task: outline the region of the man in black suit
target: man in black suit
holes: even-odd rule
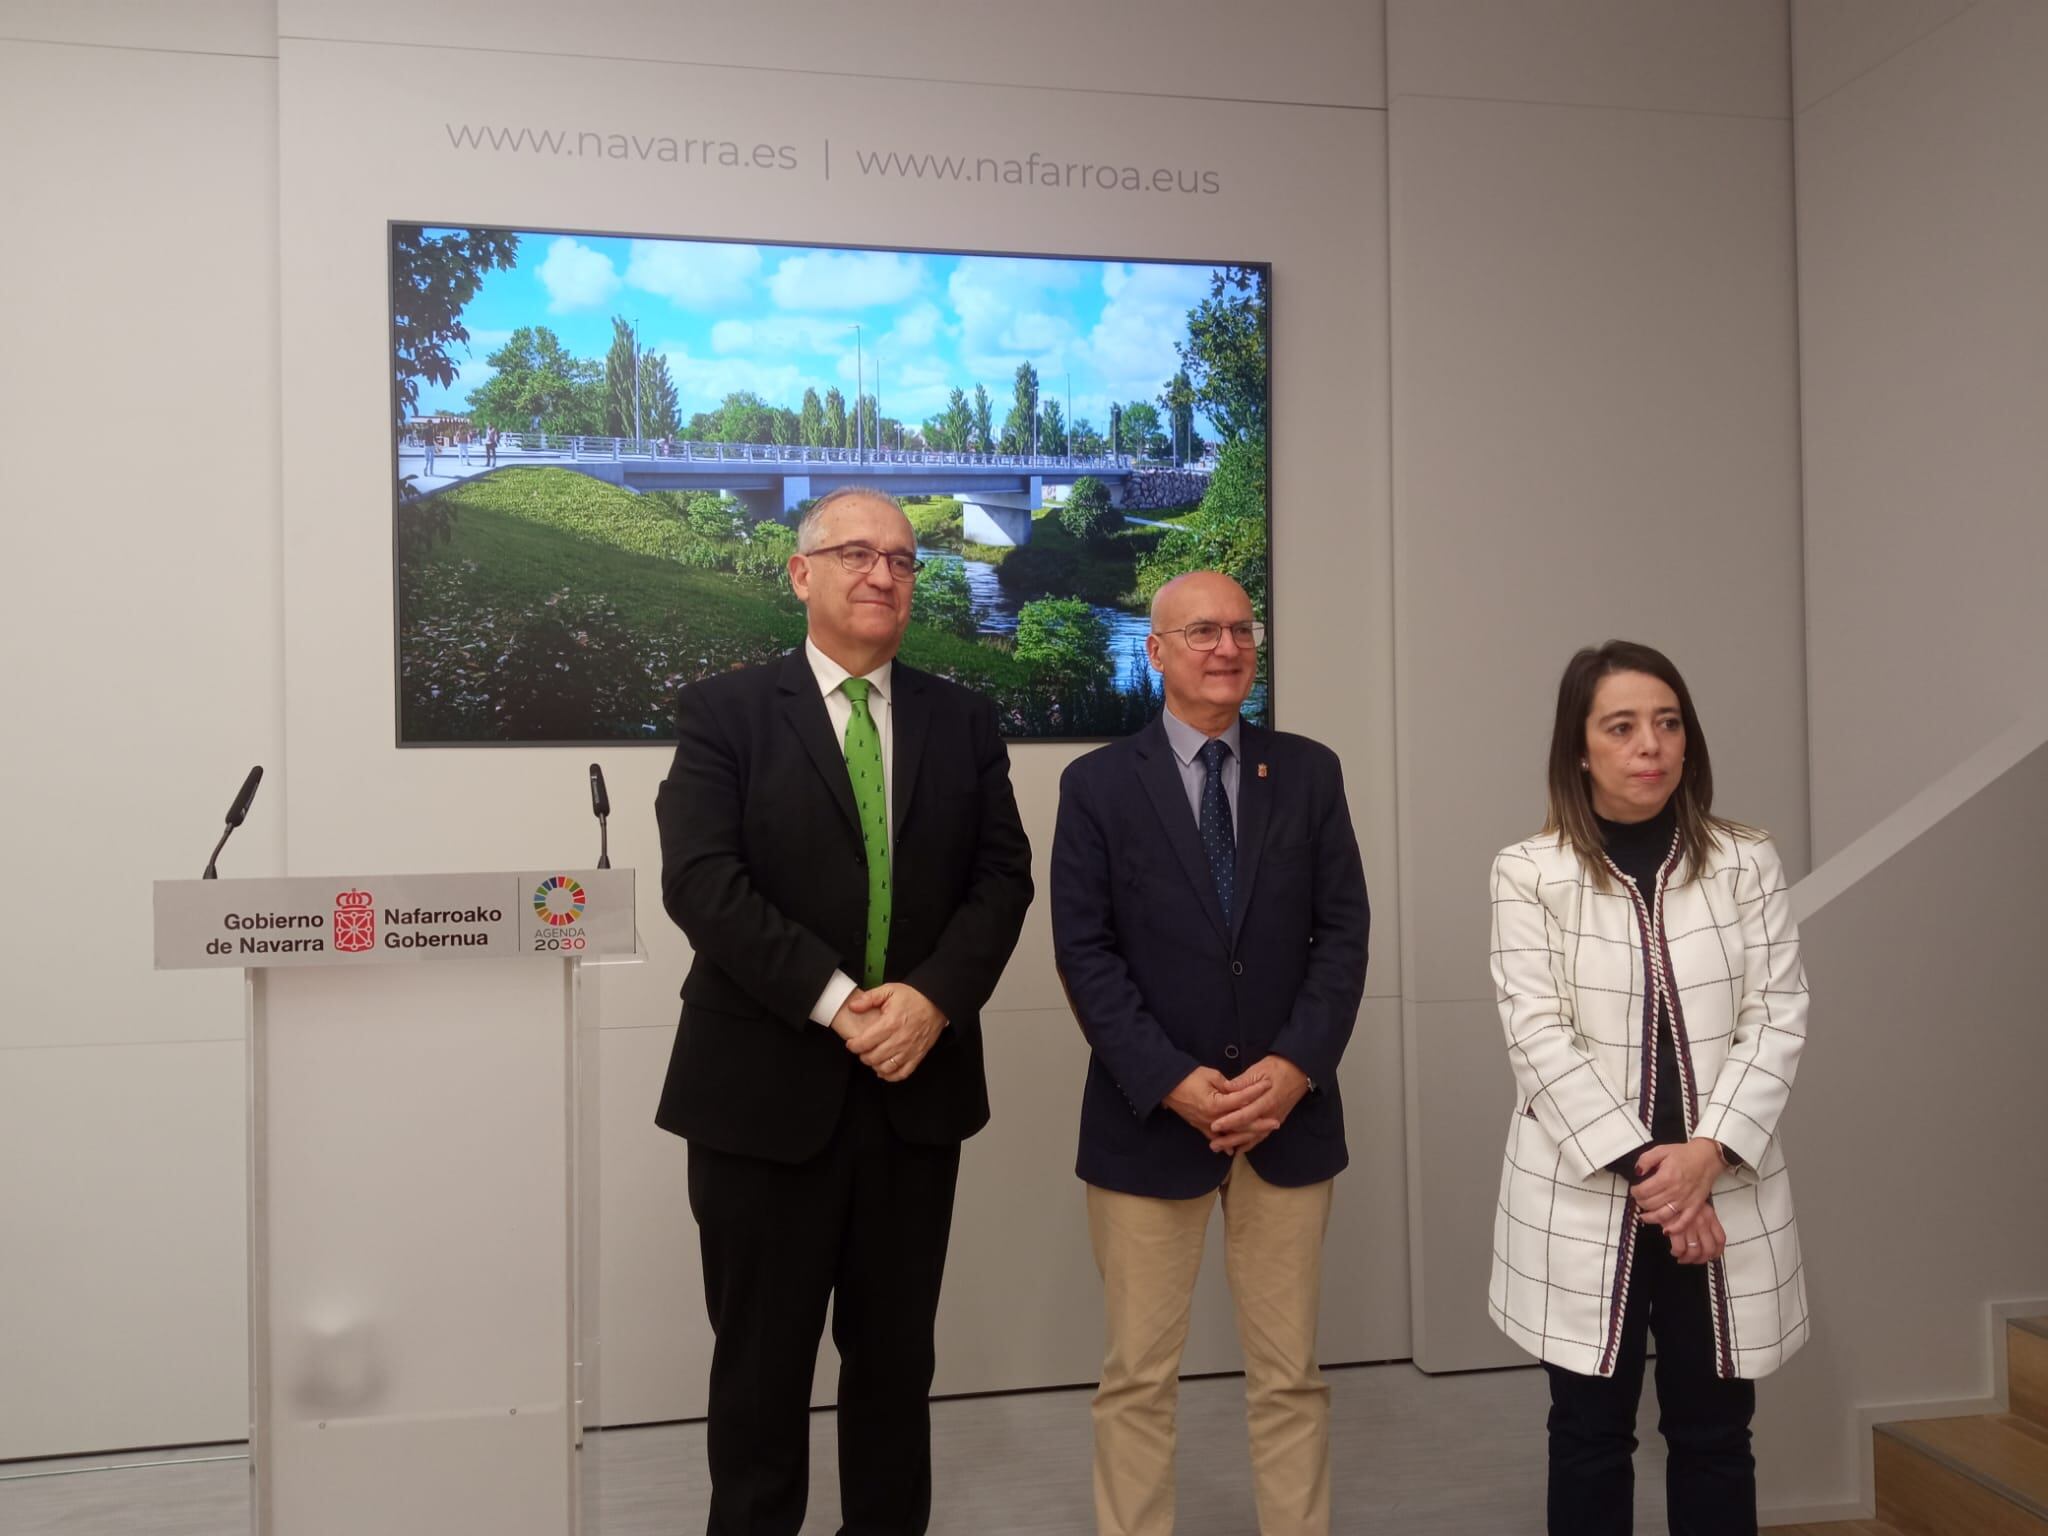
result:
[[[913,530],[895,503],[874,492],[844,489],[819,500],[801,520],[789,577],[809,616],[806,646],[779,661],[697,682],[679,696],[677,755],[657,797],[664,905],[695,951],[656,1123],[689,1141],[688,1196],[699,1227],[708,1313],[715,1335],[708,1417],[712,1536],[796,1536],[807,1504],[809,1396],[828,1298],[840,1367],[837,1413],[844,1536],[915,1536],[927,1529],[931,1492],[928,1396],[934,1368],[934,1329],[961,1144],[989,1118],[978,1017],[1016,943],[1032,893],[1029,858],[994,709],[984,697],[893,661],[910,616],[917,560]]]
[[[1052,863],[1054,941],[1060,973],[1092,1052],[1083,1099],[1078,1172],[1087,1185],[1091,1237],[1105,1284],[1108,1348],[1095,1404],[1095,1504],[1101,1536],[1168,1536],[1173,1527],[1174,1416],[1178,1370],[1207,1223],[1219,1189],[1225,1216],[1227,1267],[1245,1353],[1253,1467],[1261,1536],[1328,1536],[1328,1394],[1314,1357],[1321,1254],[1334,1177],[1347,1163],[1337,1069],[1364,991],[1369,916],[1363,871],[1335,754],[1313,741],[1244,723],[1238,713],[1253,684],[1263,631],[1241,586],[1219,572],[1194,572],[1164,586],[1154,601],[1148,657],[1164,681],[1164,714],[1139,733],[1074,761],[1063,776]]]

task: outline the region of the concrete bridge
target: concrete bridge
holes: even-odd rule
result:
[[[753,519],[792,522],[801,502],[849,485],[871,488],[893,496],[953,496],[963,503],[963,536],[978,544],[1015,546],[1028,543],[1034,514],[1044,506],[1044,491],[1091,475],[1105,484],[1113,505],[1123,505],[1128,484],[1140,468],[1129,456],[974,453],[943,450],[855,449],[731,443],[689,443],[536,433],[501,434],[495,467],[547,464],[575,471],[634,492],[706,490],[726,492],[744,505]],[[437,446],[432,473],[425,471],[425,445],[409,441],[400,445],[400,459],[417,461],[416,483],[425,492],[473,475],[484,466],[485,450],[474,440],[464,450]]]

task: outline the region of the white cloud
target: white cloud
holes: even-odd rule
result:
[[[893,252],[825,252],[809,252],[784,259],[769,281],[769,293],[778,307],[791,310],[849,310],[899,303],[923,287],[926,272],[920,259]]]
[[[566,236],[553,241],[535,273],[550,295],[549,312],[558,314],[602,305],[619,287],[619,277],[608,257]]]
[[[711,326],[710,339],[713,350],[721,354],[751,351],[753,346],[753,327],[749,322],[738,320],[722,320]]]
[[[647,240],[632,241],[625,280],[632,287],[666,298],[684,309],[705,310],[735,303],[748,297],[761,264],[759,249],[745,245]]]
[[[1068,349],[1076,339],[1072,323],[1047,309],[1048,297],[1077,287],[1082,269],[1070,263],[1010,258],[978,258],[962,261],[949,279],[948,293],[958,316],[961,358],[974,379],[987,385],[992,396],[1007,399],[1017,365],[1029,359],[1040,371],[1042,392],[1052,374],[1068,366]]]
[[[795,353],[851,354],[855,341],[853,325],[843,320],[811,316],[770,314],[753,320],[722,320],[713,325],[710,339],[714,350],[722,354],[749,352],[756,356]]]
[[[670,342],[649,349],[662,353],[678,390],[681,413],[685,420],[700,412],[714,410],[729,393],[751,390],[773,406],[796,408],[811,377],[794,363],[763,363],[745,356],[697,357],[681,344]]]
[[[1186,313],[1209,294],[1209,269],[1197,267],[1113,265],[1104,271],[1102,288],[1108,300],[1095,326],[1079,344],[1079,351],[1108,390],[1121,400],[1151,400],[1182,365],[1174,342],[1186,336]]]
[[[914,352],[930,347],[943,329],[943,317],[935,305],[925,301],[901,315],[883,341],[891,352]]]

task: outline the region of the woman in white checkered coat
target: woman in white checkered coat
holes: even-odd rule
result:
[[[1785,1160],[1777,1133],[1803,1042],[1808,998],[1783,867],[1769,836],[1712,815],[1711,758],[1688,691],[1674,666],[1655,649],[1618,641],[1575,655],[1561,680],[1549,765],[1550,812],[1544,831],[1499,853],[1492,869],[1492,968],[1517,1088],[1495,1218],[1489,1311],[1508,1336],[1544,1361],[1551,1381],[1549,1515],[1553,1536],[1626,1536],[1632,1525],[1634,1422],[1650,1335],[1656,1338],[1660,1427],[1667,1440],[1667,1503],[1673,1536],[1754,1533],[1753,1380],[1775,1370],[1808,1336],[1805,1290]]]

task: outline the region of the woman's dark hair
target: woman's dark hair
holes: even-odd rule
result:
[[[1713,779],[1708,743],[1685,681],[1671,661],[1654,647],[1613,639],[1600,646],[1582,649],[1571,658],[1560,680],[1548,766],[1548,814],[1543,830],[1571,844],[1603,890],[1610,886],[1604,843],[1593,810],[1589,772],[1584,768],[1587,727],[1599,683],[1613,673],[1632,672],[1652,676],[1670,687],[1678,701],[1686,739],[1683,767],[1673,798],[1681,850],[1690,876],[1700,872],[1713,845],[1723,836],[1754,835],[1746,826],[1712,815]]]

